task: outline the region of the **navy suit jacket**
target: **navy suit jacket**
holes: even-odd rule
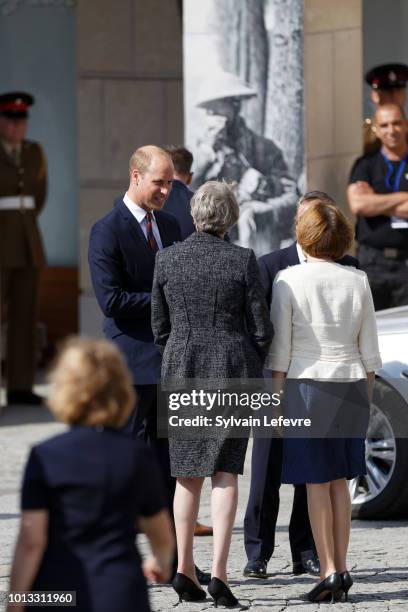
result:
[[[192,218],[190,210],[190,203],[193,193],[184,182],[174,178],[172,189],[164,206],[164,210],[174,215],[181,228],[182,240],[183,240],[196,231]]]
[[[269,308],[271,307],[272,297],[272,289],[274,280],[278,272],[290,266],[297,265],[300,263],[297,250],[296,243],[294,243],[288,247],[278,250],[263,256],[258,259],[258,263],[260,270],[262,283],[264,287]],[[338,260],[337,263],[358,268],[358,260],[352,256],[346,255]]]
[[[99,305],[105,317],[104,324],[104,335],[117,344],[125,356],[135,383],[141,385],[154,384],[160,379],[161,356],[154,344],[151,326],[151,293],[155,261],[155,256],[148,244],[142,229],[121,198],[117,199],[113,210],[94,224],[91,230],[88,257],[94,291]],[[180,228],[172,215],[162,211],[154,211],[163,246],[167,247],[181,240]]]

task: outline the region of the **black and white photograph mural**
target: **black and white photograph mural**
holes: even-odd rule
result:
[[[303,0],[184,0],[184,58],[185,138],[187,146],[194,154],[194,188],[208,180],[217,179],[235,183],[241,210],[240,218],[231,235],[232,240],[243,246],[253,248],[257,257],[287,244],[292,238],[294,214],[299,193],[304,189],[303,56]]]

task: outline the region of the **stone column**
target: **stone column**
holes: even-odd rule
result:
[[[347,211],[346,192],[347,182],[352,163],[362,152],[362,93],[363,89],[362,50],[362,0],[344,0],[340,3],[335,0],[304,0],[304,38],[305,42],[304,63],[305,99],[305,149],[308,190],[319,189],[327,192],[332,196],[343,210]]]

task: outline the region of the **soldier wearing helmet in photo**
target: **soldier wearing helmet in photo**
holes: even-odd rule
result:
[[[234,74],[219,70],[211,75],[211,79],[203,83],[198,96],[197,106],[207,112],[207,129],[199,144],[196,154],[196,163],[195,184],[199,185],[208,180],[224,180],[237,183],[237,195],[241,211],[237,227],[239,233],[236,237],[241,245],[253,248],[258,256],[281,246],[281,241],[288,238],[296,205],[297,192],[296,183],[290,175],[281,150],[273,141],[252,131],[247,125],[241,113],[242,101],[257,95],[256,91],[244,83]]]

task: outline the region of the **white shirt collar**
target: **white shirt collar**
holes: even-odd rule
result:
[[[307,260],[306,256],[302,250],[298,242],[296,242],[296,246],[297,252],[299,258],[299,262],[302,264],[307,262]]]
[[[139,224],[141,224],[145,218],[147,213],[145,210],[138,205],[129,197],[128,192],[126,192],[123,198],[123,201],[133,216],[135,217]],[[154,213],[152,210],[152,216],[155,221]]]

